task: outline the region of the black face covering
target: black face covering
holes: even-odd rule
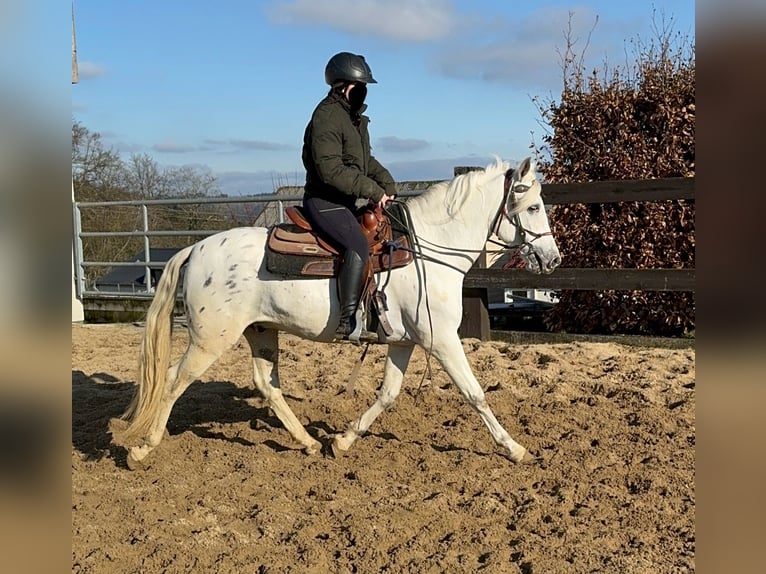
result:
[[[349,92],[348,98],[352,113],[357,113],[364,103],[367,93],[367,88],[365,84],[357,84],[352,87]]]

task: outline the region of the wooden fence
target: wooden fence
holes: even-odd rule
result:
[[[678,269],[558,268],[550,275],[537,275],[523,269],[487,269],[476,266],[468,273],[464,281],[463,316],[460,332],[462,337],[473,337],[488,341],[490,333],[487,288],[597,290],[694,291],[695,269]],[[571,184],[543,184],[543,197],[546,204],[607,203],[634,201],[694,200],[694,178],[665,178],[649,180],[605,181]]]

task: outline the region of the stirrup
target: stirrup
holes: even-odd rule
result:
[[[380,338],[378,334],[359,327],[346,337],[344,337],[344,340],[347,340],[357,345],[361,345],[363,343],[375,343],[380,342]]]
[[[365,328],[365,321],[363,305],[360,304],[357,309],[354,318],[354,329],[349,334],[340,336],[336,333],[335,341],[346,340],[358,345],[364,343],[371,343],[380,342],[380,338],[378,334],[370,331]]]
[[[334,342],[344,341],[348,341],[358,345],[365,343],[379,343],[380,339],[379,335],[365,329],[356,329],[355,331],[346,335],[340,335],[336,334],[334,338]]]

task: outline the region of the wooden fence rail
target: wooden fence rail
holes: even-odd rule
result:
[[[515,289],[626,290],[667,291],[694,291],[695,277],[695,269],[617,269],[595,268],[558,268],[550,275],[537,275],[523,269],[472,269],[464,280],[464,288],[502,288],[511,286]]]
[[[461,336],[489,340],[489,316],[487,296],[487,288],[537,289],[679,291],[694,292],[695,269],[669,269],[559,268],[549,275],[537,275],[523,269],[486,269],[476,265],[467,275],[464,281],[463,302],[463,320],[460,330]],[[565,184],[543,184],[543,196],[545,204],[552,205],[586,203],[609,203],[634,201],[694,200],[694,177],[688,178],[668,178],[645,180],[606,181]]]
[[[694,178],[682,178],[678,177],[644,180],[601,181],[567,184],[543,184],[542,191],[545,203],[550,205],[559,204],[586,203],[608,203],[634,201],[694,200]]]

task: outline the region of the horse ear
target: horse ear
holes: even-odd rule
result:
[[[531,158],[527,156],[522,162],[516,169],[519,173],[519,177],[520,179],[526,176],[531,166]]]

